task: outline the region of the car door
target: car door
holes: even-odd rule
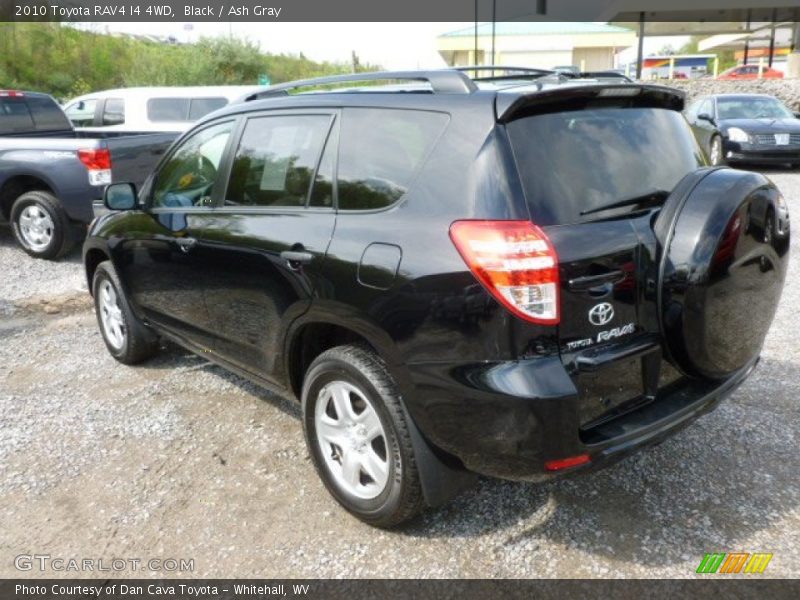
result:
[[[219,176],[227,146],[231,143],[236,120],[230,118],[211,123],[191,133],[178,144],[160,165],[150,185],[142,192],[146,199],[146,208],[138,215],[138,224],[113,246],[115,263],[135,308],[144,318],[184,341],[208,350],[213,344],[210,317],[205,304],[204,288],[208,264],[214,260],[215,247],[206,244],[205,230],[215,221],[211,211],[215,196],[220,194],[224,181]]]
[[[715,118],[715,104],[714,99],[709,97],[704,99],[700,104],[697,110],[697,116],[692,124],[692,128],[699,145],[704,149],[706,153],[710,153],[710,142],[713,135],[716,131]],[[714,122],[698,117],[701,115],[708,115]]]
[[[323,264],[335,225],[332,184],[336,151],[335,125],[338,113],[334,110],[271,112],[249,115],[241,125],[241,134],[229,164],[230,177],[221,203],[203,229],[200,246],[214,249],[203,263],[205,298],[214,334],[214,351],[232,365],[267,378],[276,379],[281,367],[284,333],[291,322],[308,309],[312,300],[325,286]]]

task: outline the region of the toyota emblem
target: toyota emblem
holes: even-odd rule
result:
[[[596,305],[589,310],[589,320],[593,325],[600,326],[607,324],[614,318],[614,308],[610,303],[604,302]]]

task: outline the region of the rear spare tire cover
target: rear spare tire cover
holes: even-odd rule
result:
[[[702,170],[687,176],[668,198],[654,225],[659,250],[658,310],[667,353],[673,362],[687,375],[717,379],[726,377],[746,366],[758,356],[778,305],[787,269],[789,241],[788,218],[777,188],[764,175],[726,168]]]

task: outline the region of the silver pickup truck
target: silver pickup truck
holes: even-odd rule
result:
[[[93,219],[93,204],[101,202],[105,186],[114,181],[129,181],[140,183],[146,178],[162,155],[176,137],[177,133],[117,134],[86,133],[75,131],[57,102],[46,94],[18,91],[0,90],[0,215],[10,222],[16,240],[27,253],[38,258],[55,259],[64,255],[84,236],[87,224]]]

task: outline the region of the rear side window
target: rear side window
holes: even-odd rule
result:
[[[254,118],[248,120],[235,156],[226,198],[226,205],[284,207],[305,207],[314,175],[331,123],[330,115],[292,115]]]
[[[125,124],[125,104],[123,99],[119,98],[107,98],[103,108],[102,125],[108,126]]]
[[[0,133],[11,133],[29,131],[34,130],[34,123],[27,105],[24,98],[10,97],[0,97]]]
[[[148,119],[153,122],[188,121],[190,98],[153,98],[147,101],[147,111]]]
[[[63,111],[53,98],[47,96],[26,96],[26,100],[37,131],[67,130],[71,129],[71,125]]]
[[[214,111],[227,105],[228,102],[226,98],[222,97],[211,97],[209,98],[195,98],[191,99],[188,118],[190,121],[194,121]]]
[[[391,205],[406,193],[413,177],[446,125],[449,117],[442,113],[409,110],[352,108],[343,110],[338,169],[338,209],[343,210],[355,210],[378,209]]]
[[[671,110],[650,108],[602,108],[577,111],[537,115],[510,122],[507,127],[532,219],[539,225],[567,224],[597,217],[585,213],[611,204],[659,191],[670,191],[687,174],[703,164],[703,159],[689,128],[680,113]]]

